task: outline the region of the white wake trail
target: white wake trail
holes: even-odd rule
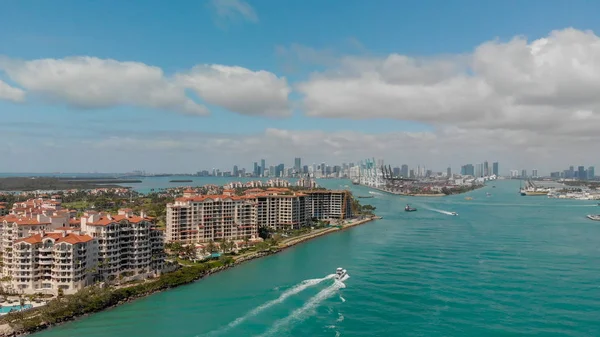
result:
[[[426,208],[426,209],[436,212],[443,214],[450,215],[454,215],[453,212],[447,211],[431,208]]]
[[[212,335],[222,333],[237,326],[249,318],[257,315],[263,311],[273,306],[281,303],[288,298],[301,292],[308,288],[316,285],[326,280],[334,278],[336,274],[330,274],[325,277],[317,279],[311,279],[305,280],[293,287],[282,293],[278,298],[265,303],[255,308],[243,316],[236,319],[230,323],[225,327],[208,335]]]
[[[296,320],[302,320],[306,313],[318,306],[321,302],[332,296],[340,289],[345,287],[345,284],[343,282],[336,280],[333,285],[326,288],[321,291],[316,295],[310,299],[300,308],[295,310],[288,316],[276,322],[269,331],[259,336],[264,337],[272,335],[280,331],[281,328],[287,326],[292,322]]]

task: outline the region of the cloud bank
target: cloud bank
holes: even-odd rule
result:
[[[253,70],[235,66],[204,64],[173,74],[165,74],[161,68],[140,63],[88,57],[29,60],[0,59],[0,70],[10,82],[0,82],[0,99],[21,103],[36,98],[81,109],[98,109],[126,105],[165,110],[182,114],[205,115],[213,105],[248,116],[286,117],[290,115],[292,88],[301,96],[297,102],[311,124],[307,131],[265,127],[265,132],[248,135],[167,133],[149,136],[142,134],[108,135],[91,143],[78,144],[99,153],[134,153],[139,157],[153,150],[170,159],[153,164],[177,171],[177,167],[194,170],[205,167],[209,163],[226,166],[236,163],[245,166],[262,156],[274,161],[292,160],[293,156],[302,156],[310,161],[356,161],[365,157],[382,156],[392,163],[419,163],[440,169],[479,160],[499,160],[512,168],[559,169],[568,164],[595,165],[594,155],[600,136],[600,38],[592,32],[568,28],[551,32],[547,37],[531,40],[519,36],[507,41],[492,40],[481,44],[466,54],[423,57],[392,54],[379,57],[341,56],[332,51],[321,52],[295,45],[278,48],[278,53],[287,57],[297,52],[295,60],[321,65],[322,70],[313,73],[305,80],[289,84],[286,78],[264,70]],[[364,120],[413,121],[429,125],[432,132],[394,132],[370,134],[356,130],[319,131],[319,121],[324,118]],[[188,155],[192,150],[199,159],[190,161]],[[192,91],[199,99],[186,95]]]
[[[186,93],[187,88],[193,90],[199,98],[210,104],[221,107],[240,114],[269,116],[285,116],[289,114],[288,97],[291,90],[285,78],[266,71],[252,71],[246,68],[217,65],[199,65],[190,70],[167,76],[161,68],[138,62],[121,61],[91,57],[68,57],[61,59],[41,59],[25,61],[6,58],[0,59],[0,72],[4,72],[10,79],[22,88],[13,88],[0,80],[0,99],[20,102],[25,101],[25,92],[49,102],[63,104],[78,109],[100,109],[121,106],[134,106],[165,110],[190,115],[206,115],[210,112],[206,106],[191,99]]]

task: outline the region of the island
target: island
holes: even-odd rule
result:
[[[37,250],[42,241],[59,249],[63,241],[77,246],[78,259],[69,259],[73,269],[81,270],[82,275],[55,284],[49,279],[50,287],[41,290],[8,275],[0,275],[4,301],[18,308],[0,318],[0,336],[13,336],[34,332],[155,293],[195,281],[250,260],[273,254],[308,240],[376,220],[375,207],[361,204],[348,190],[330,190],[316,186],[315,180],[301,180],[295,186],[284,180],[274,179],[268,181],[233,182],[224,186],[208,185],[193,187],[178,187],[145,194],[121,188],[75,189],[57,191],[51,195],[34,192],[0,193],[0,204],[5,211],[0,218],[0,235],[13,241],[15,250],[6,249],[4,253],[19,259],[22,254],[35,255],[36,259],[47,258]],[[97,256],[80,254],[95,254],[113,249],[109,240],[98,240],[107,229],[114,231],[112,238],[131,244],[130,255],[152,256],[141,269],[117,257],[107,261]],[[16,224],[27,227],[29,236],[22,238],[6,231]],[[252,217],[257,212],[278,212],[277,216],[267,216],[263,219]],[[9,269],[17,267],[15,259],[2,261]],[[99,245],[99,250],[85,249],[90,244]],[[89,264],[82,270],[80,265],[84,259]],[[148,231],[149,235],[136,235],[137,231]],[[119,266],[116,270],[108,267],[108,263]],[[50,267],[59,260],[48,260]],[[289,213],[288,208],[302,208]],[[47,268],[47,263],[33,268]],[[42,230],[39,224],[46,224]]]
[[[75,178],[53,177],[8,177],[6,178],[0,178],[0,191],[34,191],[41,190],[48,191],[61,190],[82,189],[107,188],[111,187],[118,188],[122,188],[121,184],[141,183],[141,180],[133,179],[105,178],[101,177],[95,178]]]

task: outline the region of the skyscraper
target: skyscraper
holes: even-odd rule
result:
[[[447,176],[448,178],[452,177],[451,168],[452,167],[448,167],[447,170]]]
[[[532,177],[536,178],[537,176],[538,178],[538,171],[537,169],[533,169],[532,172]]]
[[[521,173],[521,178],[527,178],[527,172],[524,168]]]
[[[234,165],[233,168],[233,176],[237,177],[238,175],[239,177],[239,170],[237,165]]]
[[[466,164],[461,167],[461,175],[466,175],[475,176],[475,170],[474,165],[470,164]]]
[[[302,171],[301,158],[297,157],[296,156],[294,163],[294,168],[297,173],[301,173]]]
[[[256,162],[254,162],[253,173],[254,176],[259,176],[259,170],[258,163]]]
[[[265,175],[266,163],[265,159],[261,159],[261,172],[260,172],[263,177]]]
[[[572,166],[569,167],[568,176],[565,178],[574,178],[575,174],[574,167]]]
[[[578,174],[577,176],[579,180],[585,180],[587,177],[584,166],[579,166],[578,169]]]
[[[485,176],[489,176],[490,174],[488,161],[486,161],[488,160],[484,161],[483,166],[483,175]]]
[[[588,166],[587,175],[589,180],[593,180],[595,177],[595,170],[594,166],[590,166],[589,168]]]
[[[401,176],[405,178],[409,177],[409,170],[408,165],[404,164],[401,167]]]
[[[483,170],[483,164],[476,164],[475,169],[475,177],[482,177],[484,173]]]
[[[499,176],[499,163],[497,162],[493,162],[492,167],[493,165],[492,174],[494,175]]]

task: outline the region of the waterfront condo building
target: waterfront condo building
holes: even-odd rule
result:
[[[256,225],[256,206],[254,201],[245,197],[226,195],[198,195],[194,196],[186,196],[176,199],[174,203],[167,205],[167,228],[166,233],[167,241],[177,241],[186,243],[216,241],[227,239],[240,240],[246,238],[252,239],[257,237],[258,233]]]
[[[255,226],[260,227],[266,227],[277,230],[292,230],[307,226],[310,222],[311,214],[308,206],[308,196],[302,193],[294,194],[280,194],[276,192],[267,193],[251,194],[247,196],[256,206],[257,217]]]
[[[345,190],[340,191],[326,190],[313,190],[305,192],[308,196],[308,206],[311,217],[319,220],[330,219],[342,219],[352,217],[352,197],[350,192]]]
[[[186,243],[207,242],[212,241],[254,239],[258,238],[258,228],[265,227],[277,230],[291,230],[309,226],[312,219],[338,219],[347,218],[352,216],[350,191],[328,191],[314,190],[295,193],[286,188],[269,188],[265,190],[257,188],[245,190],[245,195],[241,196],[232,195],[232,191],[225,190],[226,195],[185,195],[167,206],[167,222],[166,239],[170,242],[176,241]]]
[[[117,278],[143,278],[160,273],[160,269],[155,269],[160,263],[163,247],[162,232],[154,227],[152,220],[143,213],[136,217],[130,209],[120,210],[118,216],[105,213],[95,213],[87,214],[81,218],[81,231],[89,235],[97,241],[98,247],[98,254],[97,279],[104,281],[111,281]]]
[[[144,216],[134,216],[131,210],[120,210],[118,215],[93,212],[85,213],[81,219],[69,218],[70,212],[59,210],[54,212],[36,207],[18,210],[22,205],[16,205],[14,211],[21,214],[10,214],[0,219],[0,251],[2,255],[2,263],[1,272],[5,289],[20,293],[46,293],[57,294],[60,290],[66,294],[73,293],[85,286],[97,281],[110,281],[118,278],[122,280],[136,279],[159,274],[164,266],[164,241],[162,231],[155,229],[151,219]]]
[[[11,287],[18,293],[36,293],[57,294],[61,289],[64,294],[74,293],[92,282],[92,276],[89,270],[94,268],[97,263],[96,255],[97,251],[96,241],[89,236],[64,231],[51,233],[42,233],[16,240],[13,245],[12,258],[5,260],[5,267],[9,272]]]

